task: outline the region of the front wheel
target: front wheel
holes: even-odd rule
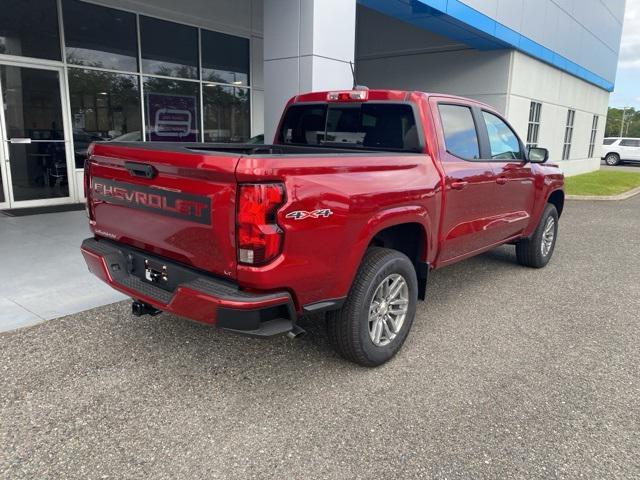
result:
[[[375,247],[368,249],[343,307],[339,310],[328,313],[327,324],[329,339],[338,353],[346,359],[364,366],[373,367],[383,364],[394,356],[402,346],[409,332],[415,316],[418,288],[415,268],[407,256],[394,250]]]
[[[547,203],[539,223],[531,238],[520,240],[516,245],[516,253],[518,262],[522,265],[535,268],[541,268],[547,265],[552,256],[555,246],[558,230],[558,214],[556,208],[553,204]]]

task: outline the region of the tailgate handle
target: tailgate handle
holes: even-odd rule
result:
[[[156,169],[152,165],[141,163],[125,161],[124,165],[130,175],[140,177],[148,178],[150,179],[155,177],[157,173]]]

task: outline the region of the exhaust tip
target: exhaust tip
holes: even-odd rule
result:
[[[292,329],[288,332],[287,333],[287,338],[288,336],[291,340],[292,339],[298,338],[306,334],[306,331],[297,325],[293,325]]]

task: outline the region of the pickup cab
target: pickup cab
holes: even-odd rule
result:
[[[518,263],[535,269],[546,265],[553,253],[564,202],[563,175],[558,166],[547,163],[547,149],[525,147],[509,123],[492,107],[473,100],[441,94],[357,88],[349,91],[319,92],[298,95],[288,102],[272,144],[143,143],[97,142],[90,147],[84,168],[87,210],[93,236],[83,242],[81,249],[90,271],[116,289],[133,298],[133,314],[155,314],[164,311],[230,331],[260,337],[284,334],[294,337],[303,331],[297,322],[302,315],[322,313],[326,318],[329,338],[342,357],[365,366],[377,366],[389,360],[402,346],[415,318],[417,301],[426,299],[428,273],[506,243],[514,245]]]

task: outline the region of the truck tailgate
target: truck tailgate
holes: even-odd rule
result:
[[[236,277],[235,216],[236,189],[235,170],[239,156],[234,154],[200,152],[185,145],[121,144],[98,143],[94,145],[85,170],[85,184],[92,230],[96,235],[118,241],[153,254],[171,259],[189,266],[229,278]]]

